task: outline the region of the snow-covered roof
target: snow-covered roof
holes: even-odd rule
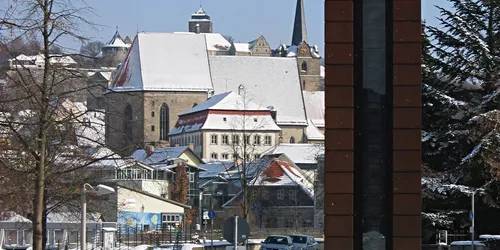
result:
[[[251,49],[252,44],[248,43],[233,43],[235,48],[236,52],[246,52],[250,53],[251,52],[250,47]]]
[[[176,135],[184,132],[187,133],[203,130],[217,130],[240,131],[247,130],[277,132],[281,130],[272,118],[270,114],[265,115],[261,114],[220,114],[208,112],[199,112],[193,114],[182,116],[180,117],[175,126],[169,133],[169,135]]]
[[[147,156],[147,152],[143,149],[136,150],[136,151],[132,153],[131,158],[133,158],[138,161],[148,164],[155,164],[163,162],[167,160],[179,158],[182,153],[188,149],[188,147],[186,146],[182,146],[178,147],[171,147],[159,148],[155,148],[151,154],[151,155]]]
[[[294,45],[290,45],[282,44],[275,50],[275,53],[280,53],[285,52],[286,57],[297,57],[298,53],[298,46]],[[313,45],[315,46],[310,46],[310,52],[312,57],[315,58],[321,58],[321,56],[319,54],[319,49],[317,45]]]
[[[113,91],[200,91],[204,92],[212,89],[205,38],[204,34],[184,33],[148,33],[142,32],[137,35],[125,60],[113,80],[111,87]]]
[[[227,51],[231,48],[231,43],[220,34],[218,33],[203,33],[204,37],[205,35],[207,49],[210,51]]]
[[[306,110],[307,117],[316,127],[320,128],[324,128],[325,124],[325,91],[303,91],[304,102]]]
[[[77,137],[78,145],[81,146],[97,146],[104,145],[105,141],[105,112],[102,110],[93,110],[91,111],[87,110],[86,104],[81,102],[71,102],[68,98],[62,102],[61,106],[66,110],[64,111],[74,114],[77,119],[75,121],[75,132]]]
[[[210,21],[210,17],[204,9],[203,9],[201,5],[200,7],[196,12],[191,15],[191,20],[189,21]]]
[[[98,72],[100,74],[107,80],[109,81],[111,78],[112,72],[105,72],[102,71]]]
[[[127,48],[131,46],[125,42],[121,37],[118,32],[117,30],[116,32],[112,38],[104,47],[123,47]]]
[[[51,54],[49,55],[50,59],[49,61],[51,64],[55,64],[70,65],[76,64],[76,61],[71,57],[67,55],[57,54]],[[39,65],[43,64],[45,60],[44,61],[45,56],[42,54],[27,56],[23,54],[21,54],[21,55],[9,60],[14,62],[19,61],[30,61]]]
[[[271,149],[265,153],[266,155],[273,154],[278,154],[283,153],[287,155],[295,164],[316,164],[318,156],[324,153],[324,146],[321,144],[304,144],[300,143],[294,144],[288,144],[282,143]]]
[[[307,179],[299,168],[287,162],[275,159],[271,164],[258,175],[255,179],[250,182],[254,186],[299,186],[309,197],[314,198],[314,185]]]
[[[189,110],[179,114],[180,116],[208,110],[217,110],[240,111],[269,111],[269,109],[254,103],[248,100],[245,100],[244,96],[239,95],[234,92],[226,92],[214,96],[201,103]]]
[[[309,120],[309,124],[307,128],[306,129],[306,135],[308,140],[323,140],[325,139],[324,135],[315,125],[311,120]]]
[[[290,58],[264,57],[224,56],[211,56],[209,59],[213,85],[215,93],[222,93],[230,91],[237,92],[239,87],[243,86],[245,90],[246,99],[264,107],[268,107],[272,106],[277,112],[277,123],[281,125],[307,125],[305,110],[298,72],[296,59]]]
[[[226,92],[214,96],[185,112],[181,113],[179,119],[174,127],[169,133],[169,135],[175,135],[184,132],[192,132],[202,130],[223,130],[240,131],[244,130],[261,131],[280,131],[281,129],[277,126],[272,117],[269,109],[263,107],[245,99],[244,97],[233,92]],[[215,111],[233,111],[233,113],[220,113]]]

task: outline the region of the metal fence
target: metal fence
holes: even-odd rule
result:
[[[195,235],[199,237],[200,241],[223,240],[222,230],[218,228],[213,230],[214,231],[208,230],[196,231],[194,227],[182,228],[178,229],[161,227],[145,229],[143,225],[138,224],[134,226],[118,225],[117,236],[116,234],[118,248],[129,247],[134,247],[140,245],[157,245],[181,242],[192,242]],[[304,234],[319,238],[323,238],[323,228],[305,228],[254,228],[250,230],[250,239],[264,239],[270,235],[279,235]]]

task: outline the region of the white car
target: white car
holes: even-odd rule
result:
[[[266,238],[262,243],[260,250],[292,250],[293,243],[291,238],[287,236],[277,235],[271,235]]]
[[[320,249],[318,244],[313,237],[307,235],[293,234],[295,235],[290,235],[291,240],[292,238],[293,245],[292,249],[295,250],[316,250]]]
[[[175,244],[163,244],[156,247],[153,249],[162,250],[204,250],[205,248],[204,246],[199,244],[194,244],[185,243],[177,245]]]

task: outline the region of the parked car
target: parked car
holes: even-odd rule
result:
[[[170,250],[204,250],[205,248],[204,246],[200,244],[195,244],[183,243],[178,245],[176,244],[163,244],[156,247],[153,249]]]
[[[315,239],[313,237],[306,235],[296,234],[290,235],[291,240],[292,238],[293,245],[292,249],[295,250],[318,250],[319,246]]]
[[[262,243],[260,250],[292,250],[293,243],[291,238],[289,236],[275,235],[271,235],[266,238]]]

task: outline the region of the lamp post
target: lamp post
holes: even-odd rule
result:
[[[472,192],[471,201],[471,207],[472,205],[471,212],[472,213],[471,220],[471,225],[472,223],[471,230],[471,249],[474,250],[475,248],[474,244],[475,234],[475,196],[476,192],[482,192],[486,190],[483,188],[479,188]]]
[[[92,193],[98,195],[103,195],[113,193],[116,191],[114,189],[108,186],[102,185],[97,185],[94,189],[90,184],[86,183],[82,185],[81,200],[81,230],[80,235],[81,233],[80,242],[81,246],[80,247],[81,250],[86,250],[86,194],[88,193]]]

